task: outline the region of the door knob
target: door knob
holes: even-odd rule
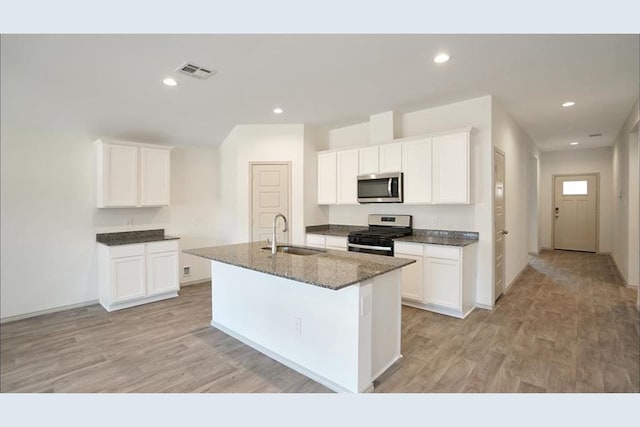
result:
[[[503,230],[502,233],[503,235],[507,235],[509,233],[508,230]]]

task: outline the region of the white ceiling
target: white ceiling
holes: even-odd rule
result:
[[[215,145],[221,143],[235,125],[257,123],[299,123],[332,127],[366,121],[371,114],[392,110],[406,112],[490,94],[496,97],[542,150],[568,149],[569,141],[580,141],[579,148],[610,145],[639,95],[639,35],[628,35],[3,35],[1,42],[1,100],[3,126],[23,126],[45,130],[82,131],[95,136],[125,137],[177,144]],[[218,70],[218,74],[203,82],[174,72],[175,68],[187,61]],[[442,49],[452,55],[449,63],[438,65],[431,58]],[[172,89],[161,84],[162,78],[174,74],[180,85]],[[276,105],[286,109],[279,117],[271,112]],[[573,108],[560,107],[566,99],[577,102]],[[587,136],[602,132],[601,138]]]

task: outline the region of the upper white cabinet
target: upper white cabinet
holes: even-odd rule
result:
[[[323,152],[318,154],[318,175],[317,173],[318,180],[317,184],[318,204],[335,204],[337,199],[337,185],[336,152]]]
[[[390,144],[379,145],[379,173],[390,173],[402,171],[402,143],[390,143]]]
[[[98,139],[96,143],[97,161],[97,207],[101,208],[114,207],[129,207],[164,206],[169,204],[170,186],[170,151],[172,147],[159,145],[138,143],[128,141],[106,140]]]
[[[404,177],[403,181],[404,187],[404,203],[424,204],[431,203],[432,197],[431,164],[432,160],[431,139],[425,138],[402,142],[402,158]]]
[[[170,186],[170,151],[163,148],[159,149],[155,148],[141,147],[139,152],[140,156],[140,206],[160,206],[169,204]]]
[[[318,204],[357,204],[357,175],[403,172],[404,204],[468,204],[472,202],[470,179],[471,161],[471,141],[475,132],[471,127],[435,134],[405,138],[394,142],[380,145],[318,153]]]
[[[379,172],[379,159],[378,146],[368,147],[358,149],[359,155],[359,175],[370,174],[375,174]]]
[[[357,204],[357,178],[359,171],[359,149],[350,149],[352,150],[338,151],[337,154],[337,204]]]
[[[359,175],[367,174],[386,173],[398,172],[402,171],[402,143],[392,143],[383,145],[359,148]]]
[[[432,181],[433,187],[432,202],[440,204],[453,204],[460,203],[464,204],[470,202],[469,176],[469,152],[470,132],[461,132],[449,135],[445,135],[432,138]]]

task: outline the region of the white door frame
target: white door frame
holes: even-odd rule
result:
[[[288,170],[288,212],[285,213],[288,223],[288,227],[289,231],[287,235],[289,241],[286,243],[291,243],[292,227],[291,209],[292,195],[292,182],[291,178],[292,170],[292,161],[249,161],[248,176],[249,189],[248,194],[249,200],[248,207],[249,205],[248,222],[248,231],[249,241],[253,241],[253,165],[286,165]]]
[[[555,249],[555,215],[556,197],[555,182],[557,177],[591,176],[594,176],[596,180],[596,216],[595,247],[596,253],[599,253],[599,228],[600,216],[599,212],[600,208],[600,172],[592,173],[557,174],[552,174],[552,202],[550,211],[551,217],[551,246],[554,251]]]
[[[503,193],[503,197],[504,227],[505,231],[507,226],[506,219],[506,156],[504,151],[494,146],[491,160],[492,166],[492,207],[491,209],[493,213],[492,220],[493,260],[492,261],[493,279],[491,295],[492,295],[492,307],[495,307],[497,296],[495,291],[496,287],[496,273],[495,269],[496,253],[496,236],[495,205],[495,187],[496,183],[495,176],[496,175],[495,168],[495,154],[498,153],[502,155],[504,159]],[[502,288],[502,294],[503,296],[507,288],[506,279],[506,242],[504,234],[503,237],[503,251],[502,274],[503,281]]]

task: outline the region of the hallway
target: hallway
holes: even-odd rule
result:
[[[636,290],[621,285],[609,256],[580,252],[546,251],[532,261],[521,277],[498,302],[495,311],[475,310],[464,321],[403,306],[402,360],[376,381],[375,392],[639,392],[639,316],[635,306]],[[0,325],[0,384],[2,392],[227,392],[329,392],[326,388],[280,364],[210,326],[211,310],[209,284],[184,287],[177,298],[110,313],[96,305]]]

